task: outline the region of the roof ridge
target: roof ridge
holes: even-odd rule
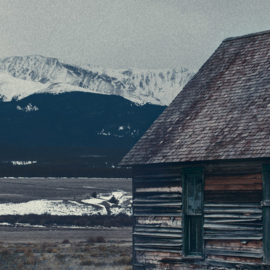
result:
[[[253,33],[240,36],[232,37],[227,38],[222,41],[225,42],[238,39],[242,39],[251,37],[256,36],[268,34],[270,34],[270,30],[265,30],[267,31],[264,31]]]

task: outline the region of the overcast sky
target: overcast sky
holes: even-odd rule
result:
[[[140,68],[145,69],[176,68],[185,67],[196,70],[204,63],[225,38],[266,30],[270,30],[270,0],[0,0],[0,59],[5,56],[39,54],[45,56],[58,58],[77,63],[97,65],[105,67],[118,68]]]

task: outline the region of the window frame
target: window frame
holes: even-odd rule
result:
[[[203,227],[204,221],[204,168],[202,167],[196,167],[192,168],[183,168],[182,171],[182,178],[183,182],[182,189],[182,258],[185,259],[204,259],[204,231]],[[201,212],[200,214],[196,214],[190,215],[186,213],[187,207],[187,175],[189,174],[200,174],[201,176]],[[201,235],[201,252],[194,252],[194,253],[189,251],[190,246],[189,235],[189,217],[191,217],[192,216],[197,217],[201,217],[201,223],[200,230],[202,230],[198,233]]]
[[[263,260],[264,264],[269,265],[270,265],[270,229],[269,227],[270,211],[270,165],[268,164],[263,164],[262,167],[262,172],[263,192],[263,201],[261,202],[263,214]]]

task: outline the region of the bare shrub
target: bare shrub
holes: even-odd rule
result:
[[[87,239],[88,244],[89,243],[95,243],[96,242],[96,238],[91,236]]]
[[[132,257],[128,256],[123,256],[125,257],[116,258],[118,259],[114,260],[114,265],[132,265]]]
[[[55,248],[50,247],[46,249],[46,252],[51,253],[57,253],[58,252],[56,248]]]
[[[102,236],[97,236],[96,239],[97,244],[98,243],[102,243],[106,242],[104,237]]]
[[[100,247],[98,248],[100,252],[102,252],[103,253],[107,251],[107,247],[103,245],[102,246],[98,246]]]
[[[96,238],[91,236],[87,239],[88,244],[89,243],[102,243],[106,242],[104,237],[102,236],[97,236]]]
[[[62,242],[62,244],[69,244],[71,242],[67,239],[64,239]]]
[[[11,254],[11,252],[7,249],[6,248],[0,251],[0,255],[5,256],[7,256]]]
[[[117,205],[119,202],[120,201],[116,199],[114,195],[113,195],[109,201],[109,202]]]
[[[99,253],[95,252],[91,252],[91,250],[89,253],[91,257],[95,257],[93,258],[99,257]]]
[[[97,261],[99,262],[95,262],[95,266],[103,266],[107,265],[107,263],[103,261]]]
[[[64,254],[59,253],[58,252],[56,256],[58,259],[62,259],[66,257]]]
[[[84,260],[80,262],[80,265],[85,266],[93,265],[95,263],[90,259],[86,260]]]

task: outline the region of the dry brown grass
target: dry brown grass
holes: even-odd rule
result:
[[[63,270],[61,269],[70,270],[77,270],[79,269],[84,270],[89,269],[94,270],[131,270],[131,243],[121,242],[112,244],[107,242],[105,243],[90,243],[86,241],[78,243],[76,242],[62,243],[65,241],[57,243],[8,244],[0,243],[0,270],[15,270],[23,269],[28,270],[32,269],[39,270]]]

